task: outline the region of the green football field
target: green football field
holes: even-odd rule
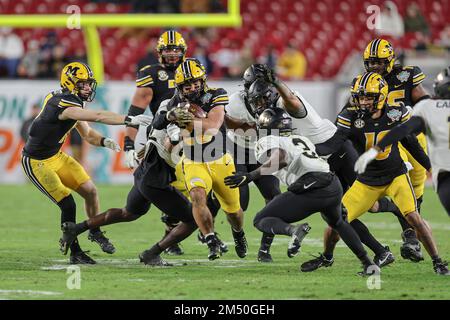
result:
[[[80,267],[79,289],[67,289],[77,285],[73,274],[68,273],[68,257],[61,255],[58,247],[60,216],[58,208],[31,185],[21,186],[0,186],[0,299],[239,299],[450,299],[450,277],[437,276],[433,271],[430,259],[427,255],[424,262],[416,263],[403,260],[400,255],[400,227],[392,214],[366,214],[362,219],[381,242],[389,246],[396,257],[396,262],[382,270],[380,289],[368,289],[367,279],[355,275],[361,268],[357,259],[340,242],[335,255],[336,260],[334,266],[311,273],[301,273],[298,266],[322,250],[322,235],[325,225],[318,214],[307,219],[313,229],[303,242],[302,253],[290,260],[286,254],[288,237],[276,237],[271,251],[274,259],[273,264],[260,264],[256,259],[260,234],[252,225],[253,216],[264,204],[256,190],[252,190],[251,206],[246,215],[246,231],[249,244],[249,255],[244,259],[239,259],[234,252],[231,232],[224,215],[220,213],[216,221],[216,229],[224,241],[229,245],[230,251],[217,261],[207,261],[207,248],[198,242],[195,234],[182,243],[185,254],[179,257],[164,256],[176,266],[164,268],[144,266],[138,262],[138,254],[156,242],[164,233],[158,210],[152,208],[149,213],[137,221],[109,226],[103,228],[118,250],[112,255],[104,254],[97,245],[88,241],[86,233],[80,237],[81,246],[97,261],[97,265]],[[450,221],[433,191],[427,188],[422,213],[430,223],[441,254],[445,259],[450,260]],[[129,186],[99,186],[101,209],[124,206]],[[78,221],[84,219],[84,208],[77,195]]]

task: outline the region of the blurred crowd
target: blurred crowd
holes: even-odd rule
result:
[[[41,41],[31,40],[25,45],[20,37],[15,34],[11,28],[4,27],[0,29],[0,77],[38,79],[49,79],[58,78],[61,70],[66,63],[73,61],[86,61],[86,55],[84,50],[77,50],[73,56],[66,55],[66,48],[59,43],[55,32],[50,31]]]
[[[432,40],[430,26],[417,4],[413,2],[409,4],[404,17],[398,12],[398,9],[395,3],[391,1],[386,1],[381,11],[376,30],[378,35],[385,37],[391,37],[394,43],[405,37],[414,38],[414,43],[413,48],[418,51],[436,50],[445,49],[450,52],[450,23],[440,32],[438,41],[433,42]]]
[[[239,79],[247,66],[255,62],[268,64],[272,68],[285,80],[299,80],[304,79],[308,69],[308,61],[303,47],[294,39],[282,48],[275,46],[269,42],[263,44],[255,42],[250,37],[242,42],[225,37],[215,28],[201,29],[183,28],[182,33],[188,43],[188,56],[196,57],[205,65],[211,78]],[[0,77],[37,79],[56,78],[64,64],[71,61],[86,61],[85,49],[82,45],[69,55],[66,48],[58,40],[56,33],[50,31],[43,39],[28,41],[25,45],[21,38],[10,28],[0,28]],[[404,16],[399,13],[394,2],[386,0],[381,12],[376,30],[376,35],[385,37],[393,43],[395,48],[402,49],[402,40],[412,38],[412,49],[420,52],[437,50],[450,51],[450,23],[439,31],[439,36],[432,37],[429,23],[417,4],[410,2]],[[128,0],[134,13],[188,13],[221,12],[226,11],[222,0],[158,0],[146,1]],[[115,34],[116,39],[135,39],[141,43],[146,43],[147,54],[137,61],[137,67],[158,62],[155,50],[157,34],[146,29],[133,29],[121,28]],[[93,2],[122,3],[126,0],[97,0]],[[230,28],[229,32],[240,32]]]

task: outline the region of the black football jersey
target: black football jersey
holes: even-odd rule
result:
[[[40,160],[49,158],[57,153],[62,146],[67,136],[77,122],[76,120],[60,120],[58,117],[66,108],[71,107],[84,108],[84,102],[77,96],[65,90],[59,90],[50,93],[45,97],[42,109],[38,116],[34,120],[30,128],[29,137],[23,150],[23,154],[31,158]]]
[[[385,78],[388,84],[389,90],[387,100],[387,104],[391,106],[398,106],[402,103],[407,106],[413,106],[412,96],[412,92],[415,87],[421,83],[422,83],[425,78],[425,76],[419,67],[415,66],[402,66],[396,65],[393,69]]]
[[[162,101],[169,99],[174,95],[175,89],[175,82],[174,77],[175,71],[167,69],[161,64],[154,64],[145,66],[138,71],[136,79],[136,87],[147,87],[153,89],[153,97],[151,101],[149,106],[151,111],[153,115],[155,115]]]
[[[379,142],[392,128],[408,120],[411,116],[411,112],[404,106],[393,107],[391,106],[385,106],[382,116],[377,119],[373,119],[368,115],[363,115],[357,108],[349,107],[341,111],[337,118],[337,125],[339,134],[344,135],[352,141],[355,148],[360,155]],[[368,165],[366,171],[357,178],[359,181],[368,185],[378,186],[388,184],[396,177],[407,172],[406,167],[400,155],[398,147],[398,142],[394,144],[386,147],[383,151],[378,154],[377,158]]]
[[[186,157],[192,160],[200,162],[205,162],[212,161],[219,158],[226,153],[226,128],[224,122],[215,136],[205,135],[199,135],[195,136],[195,131],[191,132],[191,139],[183,139],[183,151]],[[226,90],[222,88],[207,88],[206,92],[201,98],[201,107],[206,113],[210,112],[213,108],[223,105],[227,105],[229,101]],[[172,99],[170,104],[175,107],[182,99],[177,95]]]

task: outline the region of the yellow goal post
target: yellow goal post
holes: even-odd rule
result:
[[[99,83],[102,83],[104,79],[104,70],[102,50],[100,39],[97,28],[100,27],[212,27],[239,27],[242,23],[242,19],[240,13],[240,0],[228,0],[228,13],[182,14],[87,14],[79,13],[79,26],[83,32],[87,50],[88,61]],[[36,14],[14,15],[0,15],[0,26],[6,26],[18,28],[59,28],[70,27],[73,29],[74,17],[72,12],[65,14]]]

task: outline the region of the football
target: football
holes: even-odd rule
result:
[[[206,118],[207,114],[199,105],[191,103],[187,103],[186,106],[188,107],[188,111],[193,114],[196,118]]]

